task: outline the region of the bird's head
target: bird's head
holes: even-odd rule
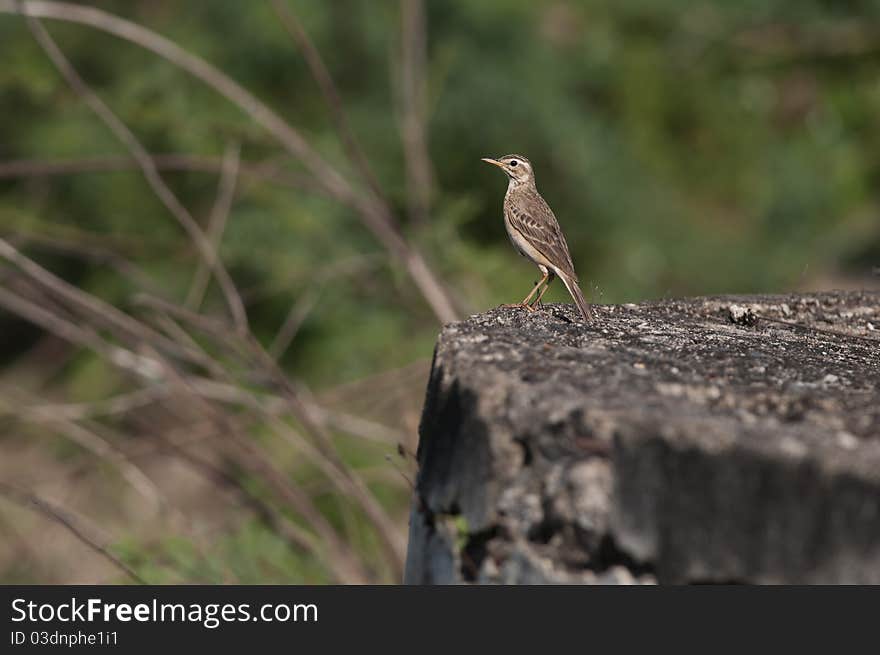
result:
[[[534,181],[534,174],[529,160],[522,156],[515,154],[511,154],[496,159],[490,158],[483,158],[482,161],[495,165],[502,169],[514,183],[520,183]]]

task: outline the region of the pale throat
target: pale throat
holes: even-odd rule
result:
[[[509,176],[508,188],[507,189],[507,194],[509,194],[513,191],[528,187],[533,185],[532,178],[515,178]]]

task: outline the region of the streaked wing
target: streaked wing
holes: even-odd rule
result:
[[[536,249],[565,273],[572,277],[577,279],[568,247],[557,220],[547,204],[539,195],[530,195],[526,197],[519,197],[517,202],[510,203],[506,208],[510,224]]]

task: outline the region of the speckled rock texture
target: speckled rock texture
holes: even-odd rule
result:
[[[598,307],[596,322],[581,323],[572,306],[552,305],[532,314],[517,308],[499,308],[444,327],[438,341],[420,429],[419,472],[412,514],[405,582],[416,584],[475,583],[880,583],[880,294],[871,291],[798,295],[717,297]]]

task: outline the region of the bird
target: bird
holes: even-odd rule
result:
[[[559,277],[574,301],[583,319],[590,322],[593,318],[593,313],[580,288],[570,253],[560,226],[553,212],[537,190],[532,163],[526,158],[516,153],[497,158],[486,157],[481,160],[500,168],[507,174],[509,181],[503,204],[503,214],[506,231],[515,249],[523,256],[537,265],[542,275],[541,279],[519,305],[530,311],[535,310],[554,277]],[[537,292],[537,297],[530,303]]]

